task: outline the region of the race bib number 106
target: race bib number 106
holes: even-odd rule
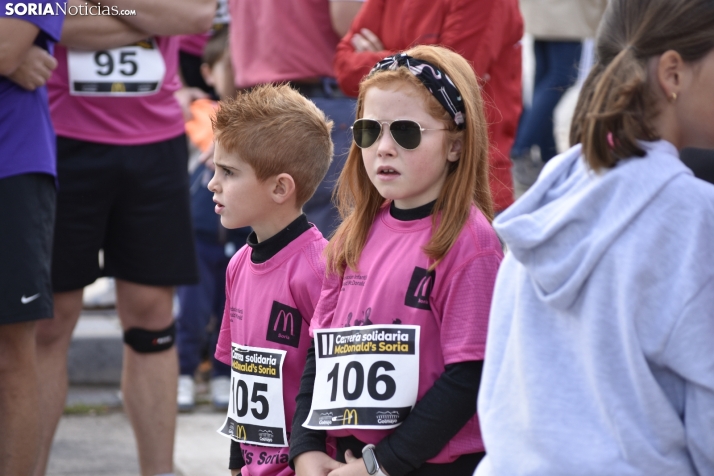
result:
[[[364,429],[384,429],[396,427],[404,421],[416,403],[419,379],[419,326],[395,325],[372,325],[335,329],[315,330],[316,366],[316,376],[312,403],[310,413],[303,426],[314,429],[352,427]]]
[[[264,446],[283,447],[288,446],[283,395],[283,381],[282,368],[286,352],[282,350],[242,346],[232,343],[231,392],[227,417],[218,432],[236,441]]]

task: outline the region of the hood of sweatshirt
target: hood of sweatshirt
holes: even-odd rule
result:
[[[514,258],[525,267],[539,299],[556,308],[566,309],[572,305],[588,278],[607,249],[669,182],[681,174],[691,174],[690,170],[680,161],[678,151],[671,143],[664,141],[640,143],[648,151],[647,158],[633,158],[620,161],[614,168],[595,173],[589,168],[583,158],[580,144],[549,162],[532,188],[494,221],[494,228],[507,245]]]

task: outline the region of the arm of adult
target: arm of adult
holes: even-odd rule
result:
[[[339,84],[344,93],[351,96],[357,96],[361,79],[368,73],[376,63],[385,57],[395,53],[387,49],[376,51],[358,51],[353,43],[353,39],[357,34],[365,40],[363,30],[367,30],[377,37],[381,38],[381,29],[385,0],[368,0],[363,6],[355,18],[348,32],[341,40],[337,47],[334,64],[335,73]]]
[[[434,43],[453,49],[471,62],[477,75],[484,79],[506,44],[515,44],[522,37],[522,23],[516,0],[450,0],[441,25],[434,26],[437,30]],[[362,30],[367,29],[383,40],[381,31],[383,19],[385,0],[369,0],[355,19],[348,34],[343,37],[337,48],[334,65],[338,81],[345,94],[357,95],[359,82],[379,60],[396,52],[388,43],[381,52],[365,51],[360,52],[353,42],[353,36],[360,35],[368,39]],[[415,39],[405,38],[405,48]]]
[[[64,22],[60,44],[70,48],[90,50],[98,50],[118,47],[134,43],[149,36],[146,32],[138,29],[123,21],[121,17],[105,15],[90,16],[84,15],[68,15]],[[68,0],[67,7],[85,5],[85,0]]]
[[[330,12],[332,25],[333,29],[339,37],[343,37],[349,30],[351,24],[363,5],[364,1],[362,0],[330,0]]]
[[[24,59],[18,68],[7,77],[26,90],[33,91],[38,88],[45,85],[57,65],[57,60],[45,50],[33,44],[26,54]]]
[[[121,10],[136,10],[136,16],[121,16],[122,21],[137,29],[152,35],[161,36],[202,33],[210,30],[217,7],[217,0],[102,0],[102,6],[115,6]]]
[[[21,65],[39,32],[38,27],[26,21],[14,18],[0,18],[0,76],[10,76]]]

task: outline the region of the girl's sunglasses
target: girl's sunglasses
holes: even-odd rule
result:
[[[421,127],[419,123],[411,120],[396,120],[391,122],[385,121],[379,121],[371,119],[357,119],[351,127],[355,144],[362,149],[369,148],[378,140],[382,133],[383,124],[387,124],[392,137],[397,144],[404,149],[409,150],[415,149],[420,145],[422,132],[428,130],[447,130],[445,129],[425,129]]]

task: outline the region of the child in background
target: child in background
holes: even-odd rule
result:
[[[327,242],[301,211],[302,206],[312,195],[328,170],[333,151],[330,135],[332,124],[314,104],[287,85],[269,86],[256,87],[222,103],[214,122],[216,141],[214,160],[216,172],[208,187],[214,194],[215,208],[226,228],[253,227],[246,244],[231,260],[227,273],[227,298],[216,354],[217,359],[232,366],[231,395],[226,421],[219,431],[232,439],[230,466],[232,474],[259,476],[289,475],[288,452],[295,401],[310,342],[308,330],[319,296],[325,271],[322,253]]]
[[[213,209],[212,194],[206,188],[213,172],[196,160],[190,160],[191,205],[199,272],[199,284],[176,287],[179,306],[177,317],[177,344],[180,368],[177,399],[180,411],[191,411],[195,405],[196,393],[194,377],[207,347],[212,366],[210,385],[212,403],[215,408],[225,410],[228,404],[230,368],[213,357],[225,300],[225,272],[230,259],[238,248],[244,245],[250,229],[228,230],[222,226]],[[232,81],[227,26],[218,24],[204,51],[201,72],[207,83],[214,87],[221,98],[231,97],[235,92]],[[193,159],[213,142],[211,119],[217,108],[217,102],[207,99],[198,99],[191,103],[192,120],[185,124]]]
[[[610,0],[597,38],[597,62],[584,85],[575,114],[571,138],[575,146],[549,162],[532,188],[494,223],[510,250],[499,272],[493,304],[479,409],[487,455],[477,471],[476,476],[643,475],[714,476],[714,186],[694,177],[680,159],[678,150],[688,147],[714,148],[714,3],[710,0]]]
[[[360,85],[357,119],[353,127],[354,142],[338,184],[338,201],[344,221],[327,247],[328,273],[311,328],[315,338],[303,375],[293,427],[291,454],[298,475],[435,475],[470,476],[483,455],[476,406],[493,285],[503,250],[490,224],[494,212],[489,188],[487,127],[478,82],[467,60],[442,47],[419,46],[380,61]],[[337,436],[337,462],[325,453],[325,434]]]

